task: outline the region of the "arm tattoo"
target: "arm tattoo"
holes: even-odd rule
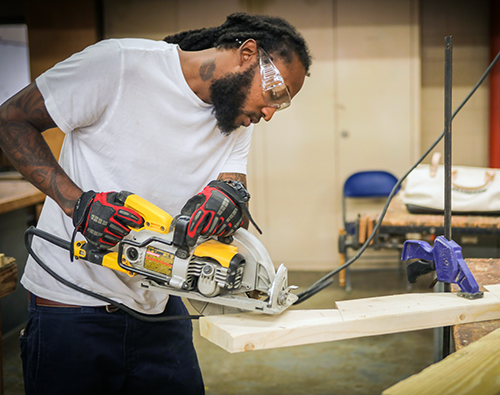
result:
[[[201,65],[199,71],[202,81],[206,81],[212,78],[216,67],[215,63],[215,59],[211,59],[204,61]]]
[[[241,173],[222,173],[218,176],[218,180],[223,181],[241,181],[246,188],[246,175]]]
[[[57,127],[46,110],[43,98],[34,83],[33,83],[3,104],[0,108],[0,145],[13,166],[34,185],[46,194],[53,198],[65,211],[70,212],[81,193],[81,191],[67,176],[57,162],[41,133],[47,129]]]

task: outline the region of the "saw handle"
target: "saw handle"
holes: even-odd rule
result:
[[[74,255],[76,259],[82,259],[89,262],[105,267],[118,271],[125,273],[131,277],[135,276],[136,274],[123,268],[118,264],[118,253],[113,251],[109,251],[97,249],[93,247],[88,243],[84,241],[76,241],[74,247]]]
[[[118,253],[110,251],[97,249],[85,241],[77,241],[74,245],[74,256],[78,259],[83,259],[92,263],[96,264],[116,270],[126,273],[131,277],[135,274],[124,269],[119,266],[117,261]],[[36,227],[31,226],[25,233],[25,244],[29,253],[34,259],[38,261],[31,247],[33,235],[39,237],[57,246],[66,250],[71,251],[71,242],[70,242]]]
[[[169,232],[169,228],[173,218],[165,211],[143,198],[137,195],[127,191],[120,191],[117,198],[124,206],[133,210],[140,214],[144,221],[143,227],[133,230],[137,230],[147,229],[159,233],[165,234]]]

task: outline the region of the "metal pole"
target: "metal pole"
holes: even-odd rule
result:
[[[452,65],[452,36],[445,37],[445,86],[444,109],[445,134],[444,139],[444,143],[445,179],[445,187],[444,216],[444,236],[450,241],[452,237],[451,216],[451,192],[452,140]]]
[[[445,133],[444,139],[445,165],[445,177],[444,194],[445,198],[444,205],[444,235],[448,240],[452,240],[452,228],[451,224],[452,210],[451,204],[452,160],[452,48],[453,50],[452,35],[445,37],[445,86],[444,109]],[[447,356],[451,353],[451,327],[445,327],[443,331],[443,358]],[[449,283],[444,283],[444,292],[450,292],[451,288]]]

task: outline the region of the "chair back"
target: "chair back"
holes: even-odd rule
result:
[[[352,174],[344,183],[343,195],[346,197],[361,197],[370,198],[383,197],[388,196],[394,187],[398,180],[394,175],[386,171],[363,171]]]
[[[345,198],[369,198],[388,197],[398,180],[394,175],[386,171],[372,170],[374,171],[363,171],[355,173],[348,177],[344,184],[343,190],[342,201],[343,216],[344,224],[346,224],[346,207]]]

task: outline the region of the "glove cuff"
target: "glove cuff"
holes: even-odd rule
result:
[[[248,202],[250,198],[250,195],[245,187],[241,181],[225,180],[226,181],[216,180],[212,180],[208,185],[208,186],[216,188],[226,193],[230,197],[233,202],[239,206]]]
[[[75,205],[72,217],[73,224],[77,230],[82,223],[85,217],[85,214],[90,207],[91,204],[96,195],[96,191],[90,190],[83,193],[77,201]]]
[[[249,220],[260,234],[262,234],[261,230],[253,219],[250,213],[246,204],[250,200],[250,195],[244,185],[241,181],[237,181],[229,180],[225,181],[217,180],[213,180],[208,185],[218,189],[226,193],[248,218]]]

